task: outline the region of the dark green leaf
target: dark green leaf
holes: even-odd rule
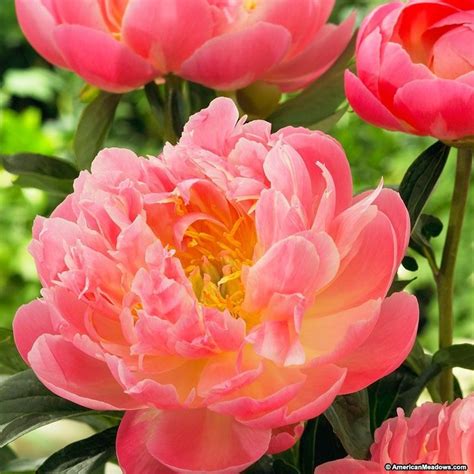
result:
[[[248,468],[243,472],[246,474],[274,474],[273,465],[273,459],[269,456],[263,456],[258,462]]]
[[[13,450],[7,446],[6,446],[2,448],[0,448],[0,472],[2,472],[5,470],[4,467],[7,463],[17,458]]]
[[[0,374],[13,374],[27,369],[26,365],[19,354],[16,348],[13,337],[13,333],[11,330],[4,328],[0,328]]]
[[[439,141],[422,152],[408,169],[400,184],[399,191],[401,196],[407,207],[409,212],[412,230],[414,228],[422,211],[424,206],[432,192],[445,166],[450,149],[450,147]]]
[[[438,217],[426,214],[421,214],[411,234],[410,247],[423,256],[430,254],[434,260],[434,253],[431,247],[430,238],[439,236],[444,226]]]
[[[321,464],[346,457],[347,453],[334,431],[331,425],[325,416],[321,414],[318,418],[318,420],[315,443],[315,458],[314,467],[321,465]]]
[[[334,115],[342,103],[345,99],[344,86],[344,73],[349,61],[353,55],[355,47],[355,34],[354,37],[336,63],[324,74],[312,84],[296,96],[281,104],[267,119],[272,123],[275,130],[282,128],[289,125],[311,127],[320,122],[329,118]]]
[[[400,280],[396,279],[392,282],[391,286],[388,291],[387,295],[389,296],[393,294],[394,293],[402,291],[411,283],[417,279],[415,276],[414,278],[406,280]]]
[[[433,364],[437,364],[443,368],[448,368],[459,367],[471,370],[474,370],[474,345],[466,343],[464,344],[459,344],[438,350],[433,356]]]
[[[319,421],[319,417],[307,422],[302,436],[300,441],[299,450],[299,466],[302,474],[313,474],[315,465],[316,438],[316,434]]]
[[[59,179],[46,176],[23,175],[15,180],[14,184],[24,188],[35,188],[40,189],[54,195],[61,196],[65,196],[69,194],[73,191],[73,181],[68,179]]]
[[[0,384],[0,447],[4,446],[18,437],[34,429],[60,419],[90,412],[90,410],[72,403],[53,394],[45,388],[30,369],[29,369],[9,377]]]
[[[273,470],[275,474],[300,474],[300,472],[296,467],[281,459],[276,459],[273,464]]]
[[[109,93],[102,91],[95,99],[86,106],[81,115],[74,140],[74,148],[78,169],[90,169],[90,165],[97,154],[102,147],[113,121],[116,110],[122,95]]]
[[[409,271],[414,272],[418,270],[418,265],[417,260],[410,256],[405,256],[402,261],[402,264],[405,269]]]
[[[34,175],[47,176],[60,179],[73,179],[77,177],[78,173],[77,169],[68,162],[62,159],[54,157],[30,153],[21,153],[12,155],[2,155],[2,162],[5,169],[9,172],[16,175]]]
[[[328,408],[324,414],[332,426],[332,427],[348,454],[357,459],[367,459],[369,452],[369,448],[373,441],[370,426],[370,421],[369,400],[367,390],[363,390],[353,394],[336,397],[332,405]]]
[[[117,432],[117,427],[113,427],[82,440],[71,444],[50,456],[38,470],[38,474],[56,473],[59,474],[91,474],[97,469],[105,464],[115,453],[115,443]]]
[[[18,458],[12,460],[0,467],[0,471],[2,474],[19,473],[30,474],[36,473],[39,466],[44,462],[45,458],[35,459],[23,459]]]

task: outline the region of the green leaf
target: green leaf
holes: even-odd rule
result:
[[[410,256],[405,256],[402,261],[402,264],[405,269],[409,271],[414,272],[418,270],[418,264],[415,258],[414,258]]]
[[[2,472],[5,470],[4,467],[7,463],[15,459],[16,459],[16,455],[12,449],[7,446],[0,448],[0,472]]]
[[[417,277],[414,277],[414,278],[406,280],[400,280],[396,279],[392,282],[391,286],[388,291],[387,296],[389,296],[393,294],[394,293],[402,291],[411,283],[417,279]]]
[[[0,447],[4,446],[20,436],[34,429],[60,419],[66,418],[81,414],[90,413],[90,410],[70,402],[55,395],[45,388],[30,369],[11,376],[0,384]]]
[[[34,175],[47,176],[60,179],[73,179],[77,177],[78,173],[77,169],[68,162],[62,159],[55,157],[31,153],[20,153],[12,155],[2,155],[2,160],[4,168],[9,172],[16,175]]]
[[[23,175],[18,177],[13,183],[23,188],[36,188],[58,196],[63,197],[73,192],[73,181],[68,179],[59,179],[46,176]]]
[[[296,467],[281,459],[276,459],[273,464],[273,470],[275,474],[300,474],[300,472]]]
[[[344,72],[348,64],[354,53],[355,47],[355,40],[356,34],[335,64],[323,75],[299,94],[283,103],[266,119],[271,122],[276,130],[289,125],[311,127],[320,122],[328,119],[335,114],[345,99],[344,86]]]
[[[442,142],[438,141],[420,154],[408,169],[403,178],[399,188],[399,193],[407,207],[409,212],[412,230],[413,229],[444,168],[450,151],[450,147]]]
[[[115,455],[115,442],[118,428],[115,426],[85,439],[71,444],[50,456],[38,470],[38,474],[58,473],[59,474],[91,474],[97,469],[105,465],[107,461]]]
[[[86,106],[81,115],[74,140],[74,149],[76,157],[76,162],[79,169],[89,169],[93,160],[103,145],[112,124],[117,107],[121,99],[122,95],[101,91],[101,93],[91,102]]]
[[[465,369],[474,370],[474,345],[466,343],[464,344],[459,344],[438,350],[433,356],[432,362],[444,368],[460,367]]]
[[[318,466],[324,463],[343,458],[347,456],[347,452],[342,445],[341,442],[337,436],[327,418],[323,414],[317,418],[318,422],[317,426],[315,442],[315,452],[314,467]]]
[[[348,454],[357,459],[367,459],[369,454],[369,448],[373,441],[370,426],[370,420],[369,399],[367,390],[363,390],[353,394],[336,397],[335,401],[326,411],[324,415],[328,420],[332,427]]]
[[[13,333],[11,330],[4,328],[0,328],[0,374],[13,374],[27,369],[27,367],[17,350],[14,342]]]
[[[39,466],[44,462],[45,458],[35,459],[13,459],[2,466],[0,466],[0,472],[3,474],[17,473],[30,474],[36,473]]]
[[[307,422],[302,436],[300,441],[299,450],[299,466],[302,474],[313,474],[315,465],[316,436],[319,421],[319,417]]]
[[[248,468],[243,472],[246,474],[274,474],[273,465],[273,459],[269,456],[263,456],[259,461]]]

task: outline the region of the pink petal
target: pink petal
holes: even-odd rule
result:
[[[453,140],[474,135],[474,88],[451,80],[436,79],[434,80],[418,80],[407,84],[399,90],[395,96],[394,105],[397,115],[407,121],[421,134],[430,135],[443,140]]]
[[[187,472],[232,474],[241,471],[258,460],[268,449],[271,436],[271,430],[250,428],[238,422],[232,417],[218,414],[203,407],[203,409],[166,411],[162,412],[152,420],[153,426],[150,430],[147,445],[148,452],[160,462],[166,466],[180,472]],[[134,445],[134,439],[129,437],[128,442]],[[127,436],[126,432],[122,432],[121,437]]]
[[[377,299],[385,296],[396,270],[396,246],[395,237],[392,225],[387,217],[379,211],[375,218],[369,223],[361,233],[350,252],[341,263],[341,268],[338,274],[328,287],[319,294],[316,299],[315,310],[320,315],[329,314],[359,305],[370,299]]]
[[[72,343],[65,340],[60,336],[44,334],[37,339],[28,355],[28,362],[44,385],[57,395],[89,408],[97,410],[118,410],[139,408],[143,405],[135,401],[123,392],[124,390],[111,374],[106,364],[98,358],[91,357],[75,347]]]
[[[273,68],[265,79],[269,82],[276,83],[285,91],[292,91],[305,87],[317,79],[327,71],[336,61],[347,46],[352,36],[355,20],[355,15],[351,14],[344,22],[337,26],[330,24],[324,25],[309,45],[301,52],[289,61],[285,61]]]
[[[99,2],[96,0],[82,0],[78,2],[74,0],[49,0],[49,10],[54,13],[58,25],[63,24],[75,24],[85,26],[103,31],[107,31],[107,27],[102,16],[102,12],[99,6]]]
[[[325,463],[316,468],[314,474],[381,474],[381,468],[379,464],[371,461],[363,461],[350,458],[347,458]]]
[[[211,10],[208,3],[204,0],[194,0],[190,2],[186,0],[131,0],[128,4],[122,23],[122,32],[125,43],[141,56],[151,60],[157,69],[163,73],[178,70],[181,64],[185,60],[200,46],[212,36],[212,23]]]
[[[159,74],[148,63],[125,45],[117,41],[107,34],[103,32],[79,25],[60,25],[54,32],[54,37],[59,49],[65,60],[68,68],[73,70],[87,81],[96,86],[111,92],[123,92],[141,86],[150,81]]]
[[[57,23],[51,12],[46,8],[41,0],[16,0],[15,4],[16,8],[17,17],[23,32],[28,40],[38,52],[42,56],[48,61],[60,67],[66,67],[66,62],[63,58],[55,43],[53,35]]]
[[[412,347],[415,339],[418,323],[418,304],[416,298],[406,293],[396,293],[384,301],[379,319],[372,333],[358,349],[337,364],[343,367],[347,367],[348,371],[344,385],[342,389],[344,393],[352,393],[365,387],[396,369],[405,359]]]
[[[380,102],[360,79],[351,72],[347,70],[345,73],[345,90],[347,98],[354,111],[365,120],[377,126],[391,130],[404,130],[406,127],[400,123],[398,119]]]
[[[283,27],[261,22],[239,31],[229,33],[212,39],[206,43],[184,62],[179,73],[183,77],[189,80],[200,83],[212,88],[224,90],[242,88],[259,78],[282,59],[289,48],[291,37],[288,31]]]
[[[148,473],[171,474],[177,473],[176,471],[168,468],[162,464],[150,454],[147,448],[147,443],[153,429],[154,421],[159,415],[159,411],[147,410],[141,410],[139,411],[130,411],[126,413],[122,420],[117,434],[116,449],[119,463],[125,474],[144,474]]]
[[[270,454],[274,454],[282,452],[292,448],[295,444],[301,437],[303,433],[304,429],[304,423],[300,421],[300,423],[279,428],[272,430],[272,436],[269,447],[267,453]]]
[[[245,282],[246,292],[243,307],[248,311],[257,311],[263,309],[275,292],[285,294],[300,293],[304,295],[312,293],[317,282],[317,269],[319,265],[319,259],[315,247],[305,238],[293,236],[280,241],[271,247],[267,253],[250,268]]]
[[[27,304],[23,305],[17,310],[13,323],[14,338],[16,346],[24,361],[28,363],[28,355],[36,340],[43,334],[55,334],[47,304],[42,300],[35,300]]]

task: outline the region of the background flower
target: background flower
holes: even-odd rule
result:
[[[339,143],[323,133],[289,127],[271,135],[270,124],[261,120],[245,124],[231,100],[219,99],[191,118],[177,146],[167,145],[159,158],[143,159],[126,150],[105,149],[94,162],[91,173],[83,171],[75,183],[75,191],[47,219],[37,218],[31,248],[43,286],[42,299],[21,307],[13,323],[18,349],[46,386],[57,394],[90,408],[127,410],[118,434],[118,459],[127,473],[169,469],[180,472],[238,472],[266,453],[289,448],[301,433],[301,422],[321,414],[337,395],[357,391],[398,367],[411,349],[417,329],[418,310],[415,298],[403,292],[384,298],[407,246],[410,229],[407,212],[397,193],[381,187],[353,198],[349,166]]]
[[[16,0],[18,18],[25,35],[38,52],[53,64],[72,70],[90,83],[108,91],[121,92],[141,86],[153,79],[172,73],[216,89],[235,89],[244,87],[259,79],[278,85],[283,90],[296,90],[312,82],[330,67],[346,47],[352,35],[354,16],[350,17],[338,27],[326,23],[334,5],[334,0],[238,0],[91,0],[76,2],[65,0]]]
[[[357,76],[346,71],[346,93],[352,107],[361,117],[377,126],[393,130],[399,130],[421,135],[430,135],[449,142],[459,140],[472,142],[474,138],[474,40],[474,7],[472,2],[459,0],[429,0],[425,1],[395,2],[382,5],[366,18],[359,32],[356,54]]]
[[[471,395],[464,399],[457,399],[450,406],[434,403],[426,403],[415,409],[410,417],[405,417],[402,409],[398,409],[398,417],[386,420],[375,433],[375,441],[371,448],[371,460],[366,462],[348,458],[324,464],[315,469],[315,474],[346,474],[383,473],[388,471],[383,467],[387,464],[410,464],[465,464],[469,467],[474,465],[474,396]]]

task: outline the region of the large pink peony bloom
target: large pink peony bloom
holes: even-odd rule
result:
[[[409,218],[397,192],[380,188],[353,198],[350,170],[341,146],[327,135],[301,128],[287,128],[271,135],[269,122],[256,121],[245,124],[231,100],[221,98],[190,119],[177,146],[167,145],[160,157],[145,160],[124,149],[103,150],[93,163],[92,172],[82,172],[75,184],[75,190],[48,219],[37,218],[31,248],[43,286],[42,298],[20,308],[14,322],[15,339],[20,352],[46,386],[59,395],[90,408],[127,410],[118,434],[118,459],[126,473],[173,472],[237,473],[267,453],[288,449],[301,433],[302,422],[323,412],[337,395],[357,391],[398,367],[413,346],[419,314],[415,298],[403,292],[384,298],[409,240]]]
[[[462,400],[458,399],[449,406],[433,403],[426,403],[415,409],[410,417],[406,418],[402,409],[398,409],[398,417],[386,420],[375,433],[375,441],[371,448],[371,461],[361,461],[349,458],[326,463],[316,468],[315,474],[386,474],[390,469],[384,468],[388,464],[466,464],[471,470],[474,466],[474,394]],[[421,472],[434,472],[429,470]],[[473,472],[469,470],[463,472]]]
[[[16,0],[17,15],[25,35],[38,52],[53,64],[72,70],[92,84],[109,91],[120,92],[138,87],[153,79],[172,73],[213,88],[225,90],[242,88],[259,79],[278,85],[283,90],[296,90],[312,82],[332,65],[347,45],[352,35],[354,20],[353,15],[339,26],[326,23],[336,0],[211,0]]]
[[[357,76],[346,71],[346,93],[353,108],[363,119],[380,127],[422,135],[430,135],[445,141],[474,141],[474,0],[412,0],[407,3],[393,2],[378,7],[364,22],[359,33],[356,54]]]

